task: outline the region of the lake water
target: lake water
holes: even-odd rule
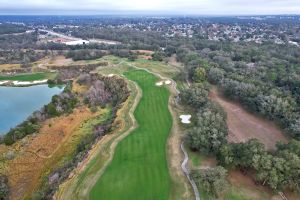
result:
[[[38,110],[51,101],[52,96],[61,93],[64,89],[61,87],[55,87],[49,88],[48,85],[36,85],[38,86],[22,87],[0,87],[0,135],[2,135],[9,131],[10,129],[23,122],[29,116],[35,111]]]

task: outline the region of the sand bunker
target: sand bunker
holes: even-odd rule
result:
[[[170,85],[172,83],[170,82],[172,81],[169,80],[165,81],[166,86],[167,85]]]
[[[31,85],[40,84],[47,83],[48,80],[46,78],[45,80],[33,81],[32,82],[28,81],[15,81],[11,82],[14,83],[12,84],[17,86],[24,85]]]
[[[192,122],[190,121],[191,115],[180,115],[181,122],[184,124],[189,124]]]
[[[166,81],[161,81],[156,83],[156,86],[169,85],[172,83],[170,80],[164,80]]]
[[[162,86],[163,85],[163,81],[159,81],[161,82],[157,82],[156,85],[157,86]]]
[[[10,81],[0,81],[0,85],[2,85],[8,83]]]

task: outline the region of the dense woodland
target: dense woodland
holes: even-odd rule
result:
[[[7,34],[14,34],[23,33],[27,30],[26,26],[22,25],[13,24],[9,23],[2,23],[4,24],[0,24],[0,35]]]
[[[202,41],[181,47],[177,52],[178,57],[185,65],[185,69],[180,77],[188,79],[194,83],[191,87],[182,91],[180,95],[182,103],[190,106],[197,110],[197,120],[194,127],[189,130],[186,135],[186,141],[192,150],[200,151],[205,154],[216,155],[220,165],[228,169],[239,169],[245,172],[251,170],[255,171],[255,180],[262,185],[267,185],[275,191],[289,190],[299,192],[299,173],[300,155],[298,150],[300,145],[299,136],[300,131],[299,120],[299,95],[297,91],[299,87],[299,61],[297,48],[267,44],[259,46],[258,45],[222,43]],[[251,140],[246,143],[231,144],[227,143],[227,134],[226,115],[219,106],[209,100],[207,96],[209,89],[207,82],[218,85],[225,96],[240,102],[248,109],[278,123],[285,131],[289,135],[295,139],[288,144],[278,144],[276,152],[267,152],[263,144],[256,140]],[[198,171],[194,175],[195,180],[210,192],[214,187],[213,191],[222,191],[223,187],[217,183],[212,186],[205,185],[205,177],[201,176]],[[204,174],[209,173],[204,170]],[[208,172],[213,174],[217,172]],[[213,192],[216,196],[218,193]]]

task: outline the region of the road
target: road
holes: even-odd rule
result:
[[[74,37],[72,36],[68,36],[61,33],[59,33],[49,30],[43,29],[39,29],[39,31],[47,32],[48,34],[59,37],[65,39],[73,41],[80,40],[84,40],[81,38]],[[101,39],[87,39],[89,42],[94,43],[107,44],[112,45],[121,44],[120,42],[116,41],[107,40]]]
[[[184,161],[182,163],[181,167],[183,171],[188,179],[193,189],[195,196],[195,200],[200,200],[200,196],[198,188],[196,184],[192,178],[190,177],[190,173],[188,168],[187,166],[188,160],[189,158],[187,153],[184,147],[183,141],[181,144],[181,150],[183,151],[184,155]]]

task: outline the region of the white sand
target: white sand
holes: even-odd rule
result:
[[[156,86],[169,85],[172,83],[170,80],[165,80],[167,81],[161,81],[156,83]]]
[[[157,82],[156,85],[157,86],[162,86],[163,85],[163,81],[159,81],[161,82]]]
[[[172,81],[169,80],[165,81],[166,86],[167,85],[170,85],[172,83],[170,82]]]
[[[180,115],[181,122],[184,124],[189,124],[192,122],[190,121],[191,115]]]
[[[45,80],[33,81],[32,82],[28,81],[13,81],[12,83],[17,86],[27,85],[31,85],[40,84],[47,83],[48,80],[46,78]]]
[[[8,83],[10,81],[0,81],[0,85],[2,85]]]

